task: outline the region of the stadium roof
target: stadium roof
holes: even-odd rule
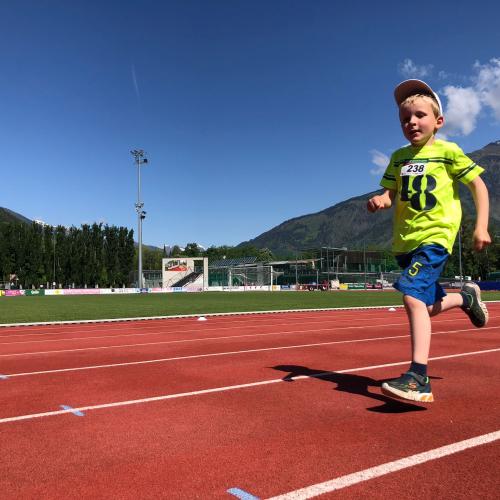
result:
[[[227,267],[236,267],[240,266],[253,265],[256,263],[257,257],[243,257],[239,258],[225,259],[221,259],[211,262],[210,263],[210,267],[216,267],[220,268]]]

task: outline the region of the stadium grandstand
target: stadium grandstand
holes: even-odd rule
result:
[[[289,260],[259,261],[253,256],[236,258],[209,260],[205,257],[193,258],[177,258],[163,259],[163,270],[144,270],[144,283],[147,288],[159,287],[168,288],[198,287],[205,290],[215,287],[229,288],[260,289],[267,287],[278,286],[282,289],[293,288],[320,289],[339,288],[344,284],[349,284],[351,288],[370,288],[386,286],[393,282],[397,276],[389,270],[384,252],[375,251],[351,250],[344,248],[321,247],[303,252],[309,258],[300,258]]]

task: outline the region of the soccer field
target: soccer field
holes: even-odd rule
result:
[[[228,292],[111,295],[75,296],[0,297],[0,324],[61,321],[107,319],[218,313],[236,312],[286,310],[293,309],[310,309],[402,305],[401,293],[391,291],[356,291],[338,292]],[[485,300],[500,300],[500,292],[486,292],[482,294]]]

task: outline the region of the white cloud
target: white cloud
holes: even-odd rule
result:
[[[443,91],[447,99],[447,105],[444,113],[445,119],[445,124],[443,128],[443,134],[448,135],[469,135],[475,129],[478,116],[481,109],[481,102],[477,91],[471,87],[461,88],[463,87],[446,86]]]
[[[437,80],[450,80],[459,81],[460,85],[448,85],[438,91],[448,100],[445,107],[445,124],[438,137],[444,138],[451,136],[466,136],[474,131],[483,111],[491,111],[495,120],[500,121],[500,58],[496,57],[485,64],[477,62],[473,65],[474,74],[467,76],[454,74],[441,70],[437,73]],[[423,78],[430,77],[434,69],[432,64],[418,66],[412,59],[406,58],[398,67],[399,73],[406,78]]]
[[[399,71],[401,75],[407,79],[416,78],[421,78],[428,77],[432,72],[434,66],[430,64],[428,65],[423,65],[419,66],[414,63],[411,59],[408,58],[403,61],[404,62],[399,64]]]
[[[466,136],[474,131],[480,118],[485,115],[484,111],[491,112],[495,120],[500,122],[500,56],[484,64],[477,62],[473,65],[474,74],[467,76],[441,71],[437,72],[437,80],[443,80],[447,79],[461,82],[463,86],[453,85],[448,85],[438,91],[447,101],[444,107],[445,124],[436,137],[447,140],[450,136]],[[433,65],[426,65],[418,66],[410,59],[405,59],[399,66],[399,72],[406,78],[422,78],[430,76],[434,68]],[[384,154],[374,149],[370,151],[372,162],[376,167],[370,170],[371,175],[379,175],[383,173],[390,159]]]
[[[466,87],[446,86],[443,92],[448,101],[445,111],[445,125],[442,132],[446,135],[469,135],[476,127],[477,121],[483,108],[490,108],[496,120],[500,121],[500,58],[493,58],[488,63],[483,65],[478,62],[475,63],[474,68],[478,73],[471,78],[472,85]]]
[[[370,152],[372,157],[371,161],[377,167],[371,169],[370,172],[373,175],[379,175],[384,173],[386,168],[389,163],[389,157],[383,153],[373,148]]]
[[[482,65],[478,62],[473,66],[479,73],[475,79],[475,86],[482,103],[486,106],[491,108],[496,119],[500,121],[500,58],[495,58],[490,60],[489,64]]]

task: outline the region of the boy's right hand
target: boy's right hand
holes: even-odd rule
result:
[[[368,211],[373,213],[379,210],[384,208],[385,205],[381,195],[377,195],[369,199],[367,203],[367,207]]]
[[[480,228],[476,227],[473,234],[473,243],[475,251],[479,252],[486,248],[487,246],[491,244],[491,238],[487,230]]]

